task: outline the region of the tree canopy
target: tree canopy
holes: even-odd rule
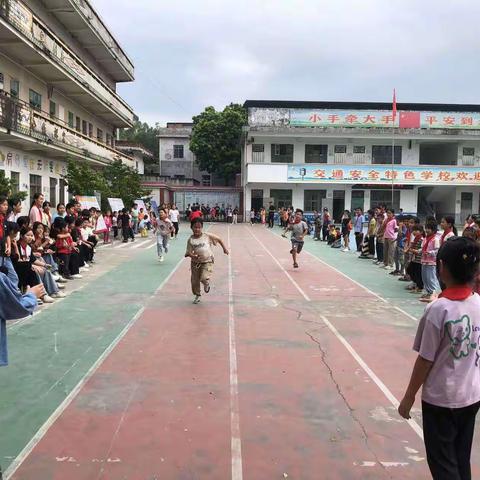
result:
[[[132,128],[126,129],[120,131],[120,139],[143,145],[147,149],[151,151],[154,155],[154,159],[146,159],[146,163],[155,163],[158,161],[159,149],[159,144],[157,136],[159,132],[159,128],[158,123],[153,127],[144,122],[137,121]]]
[[[214,107],[209,106],[200,114],[193,118],[193,129],[190,144],[190,149],[196,156],[200,169],[219,175],[227,181],[232,179],[241,170],[241,156],[240,139],[243,127],[247,121],[247,114],[242,105],[232,103],[220,111],[216,111]]]
[[[87,164],[70,160],[68,163],[67,173],[65,177],[70,195],[94,195],[95,192],[100,192],[102,199],[102,207],[107,208],[107,198],[121,198],[126,206],[132,206],[135,199],[147,199],[151,192],[141,186],[141,177],[136,170],[122,163],[121,160],[117,160],[100,170],[93,168]]]
[[[6,177],[4,171],[0,169],[0,195],[8,197],[11,200],[25,200],[27,197],[27,192],[21,191],[15,192],[14,186],[9,178]]]

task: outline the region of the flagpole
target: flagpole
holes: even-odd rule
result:
[[[392,181],[391,190],[391,208],[394,209],[394,182],[395,178],[394,171],[394,167],[395,145],[395,122],[397,114],[396,101],[396,93],[394,88],[393,94],[392,111],[393,116],[392,139],[392,152],[391,165],[392,163],[391,176]]]

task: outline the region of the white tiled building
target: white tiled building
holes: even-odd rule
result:
[[[247,101],[248,119],[243,142],[242,178],[246,212],[252,207],[257,209],[273,200],[276,206],[293,206],[309,211],[326,206],[333,210],[335,219],[339,219],[343,210],[358,207],[367,209],[380,203],[392,204],[397,211],[401,208],[406,213],[414,213],[420,216],[454,214],[458,223],[469,213],[479,211],[480,179],[480,105],[418,104],[398,104],[394,123],[392,113],[392,104],[383,103],[343,102]]]
[[[0,4],[0,167],[13,181],[17,189],[33,193],[40,191],[54,204],[68,199],[63,176],[66,172],[66,166],[69,159],[101,168],[116,159],[120,159],[130,166],[135,167],[133,158],[115,148],[116,129],[132,126],[134,117],[132,109],[116,92],[116,83],[134,80],[134,66],[87,0],[3,0]]]

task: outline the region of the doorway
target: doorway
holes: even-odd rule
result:
[[[473,193],[471,192],[461,192],[461,219],[460,217],[461,222],[465,221],[468,215],[472,214],[473,212]]]
[[[360,208],[363,212],[364,208],[364,190],[352,190],[351,207],[351,212],[353,212],[358,208]]]
[[[251,207],[255,212],[259,212],[263,205],[263,193],[264,193],[263,189],[252,189],[251,196]]]
[[[335,223],[340,223],[343,213],[345,209],[345,190],[333,190],[333,218]]]

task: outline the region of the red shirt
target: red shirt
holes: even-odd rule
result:
[[[198,218],[202,217],[202,214],[200,210],[199,210],[192,212],[190,215],[190,221],[192,221]]]
[[[56,243],[57,253],[62,254],[69,254],[72,252],[73,248],[73,241],[71,237],[70,236],[66,238],[57,238]]]

